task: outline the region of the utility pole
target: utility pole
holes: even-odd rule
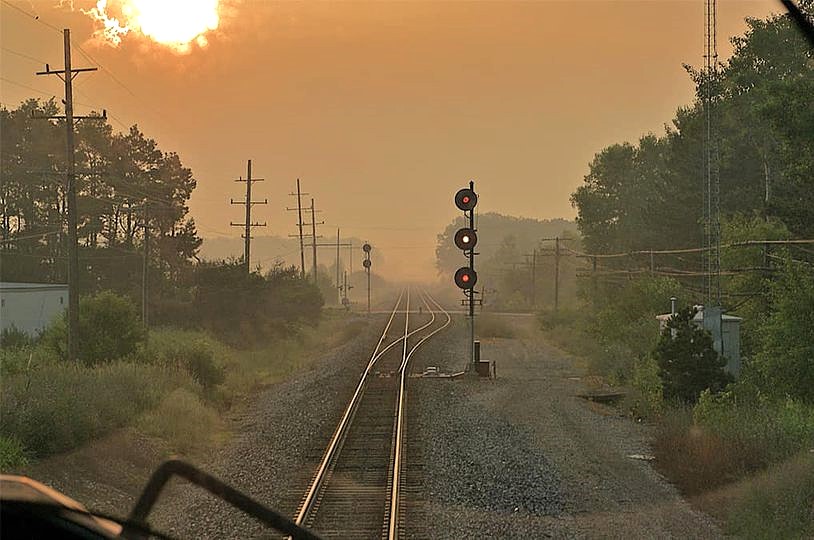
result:
[[[353,244],[351,242],[341,243],[340,238],[340,230],[337,228],[337,238],[335,242],[316,243],[316,247],[336,247],[336,286],[338,294],[338,302],[341,303],[342,297],[342,292],[341,273],[340,266],[341,262],[340,255],[340,247],[348,247],[352,248]],[[321,222],[317,224],[324,223]]]
[[[313,270],[314,284],[318,286],[318,277],[317,254],[316,231],[315,211],[314,200],[312,197],[311,202],[311,217],[312,235],[313,243],[312,241],[313,253]]]
[[[336,283],[338,295],[338,303],[341,304],[342,296],[342,286],[340,283],[340,271],[339,267],[340,263],[340,230],[341,229],[337,228],[336,247]]]
[[[309,195],[306,193],[302,193],[300,187],[300,179],[297,178],[296,183],[297,189],[297,193],[291,193],[288,195],[297,197],[297,208],[286,208],[287,211],[292,211],[296,210],[298,213],[298,223],[297,221],[301,261],[300,273],[303,280],[305,279],[305,258],[304,251],[303,228],[304,225],[302,217],[302,201],[301,199],[302,195]],[[289,235],[290,238],[293,235]]]
[[[536,278],[537,256],[537,248],[534,248],[532,255],[532,308],[536,309],[537,305],[536,296]]]
[[[316,240],[321,237],[316,235],[316,226],[319,225],[324,224],[324,221],[316,223],[315,216],[319,211],[315,210],[314,198],[311,198],[311,204],[310,208],[311,216],[311,220],[310,224],[312,228],[311,238],[312,236],[313,262],[313,272],[314,284],[317,285],[318,283],[317,250],[318,245]],[[309,225],[308,223],[303,225]]]
[[[252,206],[256,204],[268,204],[268,198],[261,201],[252,201],[252,184],[255,182],[265,181],[261,178],[252,178],[252,161],[250,158],[247,163],[247,176],[245,180],[241,177],[236,182],[246,182],[246,197],[245,201],[236,201],[230,198],[230,204],[237,205],[245,205],[245,221],[243,224],[230,222],[230,226],[239,226],[244,227],[245,231],[243,235],[244,241],[244,254],[243,259],[246,266],[247,274],[251,272],[250,258],[251,236],[251,229],[254,227],[265,227],[268,223],[253,223],[251,220],[251,214]]]
[[[559,306],[560,276],[560,260],[562,255],[561,248],[561,238],[558,236],[551,238],[541,238],[539,242],[548,241],[554,241],[555,245],[553,250],[554,262],[554,310],[557,311]],[[536,252],[541,255],[545,254],[548,255],[552,255],[552,250],[548,249],[544,250],[542,248]]]
[[[554,308],[556,312],[558,310],[559,302],[559,292],[560,284],[559,280],[560,258],[560,239],[557,235],[555,238],[555,281]]]
[[[144,236],[143,257],[142,294],[142,322],[146,333],[148,327],[148,293],[149,271],[150,237],[151,237],[149,221],[149,204],[146,200],[144,203],[144,219],[143,232]]]
[[[531,297],[530,301],[532,309],[535,309],[537,304],[536,299],[536,276],[537,256],[538,252],[537,248],[534,248],[532,254],[523,254],[526,258],[526,265],[528,265],[530,270],[531,282]],[[531,262],[529,263],[529,258]]]
[[[349,291],[352,287],[348,282],[348,273],[346,269],[344,272],[344,282],[342,286],[342,297],[340,303],[341,305],[345,306],[348,311],[350,308],[350,302],[348,298]]]
[[[57,116],[37,117],[52,119],[64,119],[66,127],[66,160],[67,164],[66,179],[66,196],[68,237],[68,361],[77,361],[79,354],[79,293],[78,286],[79,264],[78,257],[77,210],[75,160],[74,121],[83,119],[106,120],[106,111],[100,116],[75,116],[73,109],[73,99],[72,82],[78,73],[96,71],[98,68],[72,68],[71,51],[70,29],[63,29],[64,53],[64,70],[51,70],[50,65],[46,64],[45,71],[37,72],[36,75],[57,75],[64,83],[64,96],[65,116]]]

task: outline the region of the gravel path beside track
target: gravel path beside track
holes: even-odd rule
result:
[[[545,343],[531,331],[525,339],[483,339],[482,358],[497,360],[497,381],[417,379],[411,394],[413,430],[420,430],[424,441],[425,479],[424,536],[436,538],[545,538],[713,538],[721,535],[709,518],[691,509],[672,487],[652,469],[650,463],[627,456],[648,453],[649,429],[619,416],[614,410],[589,403],[575,396],[586,389],[579,379],[583,375],[568,356]],[[455,326],[437,347],[428,347],[421,362],[450,370],[461,367],[460,358],[465,358],[466,322],[459,316],[454,319]],[[532,318],[514,317],[516,327],[531,327]]]

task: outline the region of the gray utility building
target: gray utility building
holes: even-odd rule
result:
[[[713,338],[713,348],[727,360],[725,370],[736,378],[740,375],[741,368],[740,345],[740,325],[743,318],[724,314],[721,308],[717,307],[706,308],[701,305],[695,306],[697,312],[693,319],[693,323],[709,331]],[[662,314],[655,317],[659,322],[660,329],[662,332],[675,311],[675,305],[673,305],[673,313]]]
[[[50,323],[64,312],[68,304],[68,286],[64,284],[52,284],[5,282],[0,282],[0,329],[4,331],[11,328],[15,328],[31,336],[35,336],[47,327]]]

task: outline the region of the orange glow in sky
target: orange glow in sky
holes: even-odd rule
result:
[[[98,25],[96,35],[106,40],[113,45],[119,45],[123,37],[131,33],[141,34],[157,43],[167,46],[181,53],[189,52],[193,42],[202,47],[207,44],[206,33],[217,29],[219,21],[219,0],[122,0],[110,2],[106,0],[97,0],[95,7],[83,12],[93,18]]]

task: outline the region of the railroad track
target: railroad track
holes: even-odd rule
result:
[[[407,457],[406,433],[407,385],[410,357],[428,339],[448,326],[451,320],[449,315],[430,295],[419,293],[418,303],[427,309],[418,314],[410,309],[411,295],[409,289],[400,293],[379,340],[302,499],[295,521],[329,538],[386,538],[393,540],[404,536],[404,515],[409,506],[402,494],[415,492],[415,485],[407,485],[403,473]],[[398,337],[384,345],[396,327],[400,330]],[[403,327],[396,319],[403,314]],[[410,347],[410,337],[417,341]]]

